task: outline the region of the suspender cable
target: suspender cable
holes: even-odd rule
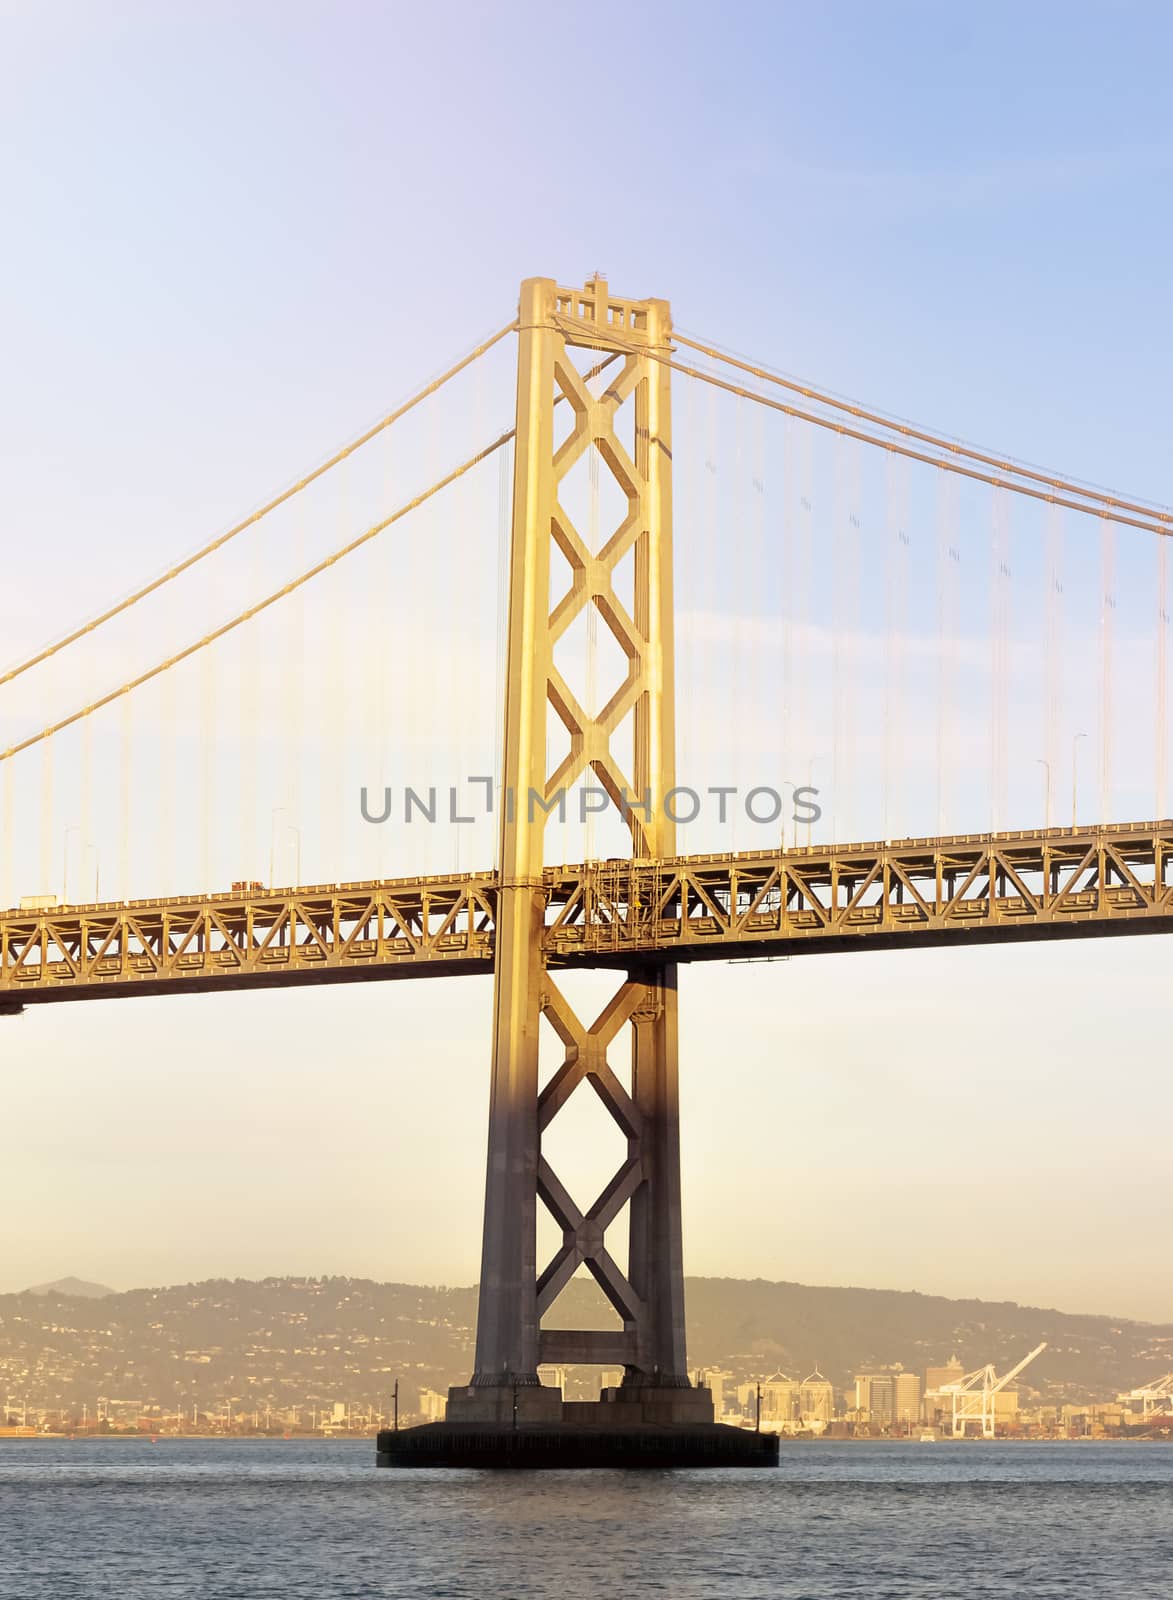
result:
[[[1005,495],[995,489],[991,505],[991,570],[993,627],[992,632],[991,711],[991,826],[995,832],[1005,823],[1007,810],[1007,743],[1010,580],[1009,511]]]
[[[504,710],[507,652],[509,573],[512,509],[513,449],[507,446],[501,453],[498,466],[498,520],[496,620],[496,667],[494,697],[493,761],[495,818],[503,817],[506,804],[503,769],[504,749]],[[494,868],[499,872],[501,865],[501,828],[496,824],[492,831]]]
[[[836,558],[833,580],[836,597],[833,680],[834,684],[834,744],[832,805],[836,839],[850,835],[856,770],[855,730],[856,726],[855,699],[860,687],[856,681],[859,576],[860,520],[858,512],[858,457],[848,440],[839,439],[835,450],[834,533]]]
[[[277,657],[281,667],[277,692],[284,704],[282,723],[283,747],[279,755],[283,768],[280,792],[292,818],[298,819],[297,826],[304,828],[306,820],[302,810],[303,739],[305,726],[306,679],[305,670],[305,594],[299,589],[292,598],[282,637],[287,641],[287,651]],[[294,534],[294,546],[299,566],[304,559],[306,543],[305,517],[303,512],[297,516]],[[310,875],[310,881],[321,874],[316,871]],[[387,630],[380,628],[380,641]]]
[[[738,402],[734,409],[733,465],[726,513],[732,528],[732,538],[725,541],[724,562],[726,585],[726,602],[732,615],[741,615],[741,625],[735,629],[733,647],[728,658],[728,725],[732,733],[733,753],[732,770],[727,780],[738,786],[731,808],[731,848],[737,851],[742,798],[748,787],[745,780],[746,742],[746,686],[751,682],[753,609],[748,597],[745,491],[744,407]]]
[[[768,627],[768,600],[771,576],[766,559],[766,522],[767,506],[764,426],[766,419],[758,410],[752,417],[753,440],[752,510],[751,515],[751,581],[750,594],[754,597],[757,614],[754,627],[753,684],[760,685],[775,682],[777,667],[775,656],[777,641],[776,629]],[[750,772],[751,783],[766,782],[779,789],[784,769],[781,764],[781,751],[774,742],[779,732],[772,727],[768,738],[756,737],[753,747],[754,766],[759,770]],[[758,760],[758,751],[763,752],[769,759]]]
[[[40,836],[39,893],[50,894],[53,877],[53,829],[54,749],[52,741],[47,741],[42,752],[40,805],[39,810]]]
[[[780,547],[778,553],[780,604],[782,613],[782,689],[781,776],[783,783],[798,784],[795,748],[797,687],[795,677],[795,619],[796,585],[795,580],[797,485],[797,469],[793,435],[795,426],[791,419],[783,419],[782,464],[783,491]],[[796,827],[788,813],[794,813],[795,808],[791,802],[782,818],[782,847],[786,846],[786,833]]]
[[[1167,547],[1163,540],[1157,540],[1157,580],[1155,734],[1154,742],[1156,818],[1164,819],[1166,802],[1167,756],[1166,712],[1167,700],[1167,649],[1168,627],[1167,590]]]
[[[36,892],[41,895],[52,894],[56,878],[56,841],[54,827],[54,801],[56,750],[46,747],[42,752],[40,779],[40,795],[37,813],[39,828],[39,859],[37,865]],[[40,686],[40,701],[47,711],[56,704],[56,667],[50,667]]]
[[[415,784],[426,789],[435,781],[441,794],[444,772],[435,770],[435,760],[444,761],[444,748],[438,741],[432,742],[435,728],[449,726],[448,708],[442,697],[450,660],[442,673],[424,670],[418,690],[412,697],[418,716],[413,732],[412,766]],[[442,549],[447,536],[447,528],[436,531],[433,507],[424,521],[432,521],[431,538],[424,540],[422,526],[414,540],[408,539],[415,547],[412,571],[414,591],[412,616],[406,620],[408,636],[418,627],[418,618],[426,613],[426,597],[432,590],[432,579],[436,570],[435,557]],[[421,857],[426,872],[444,871],[446,865],[447,829],[442,825],[423,829],[424,846]],[[422,421],[427,434],[424,449],[429,481],[433,480],[439,468],[444,435],[434,411],[429,411]]]
[[[1063,580],[1063,512],[1058,506],[1048,507],[1046,537],[1047,561],[1045,574],[1047,634],[1047,682],[1044,724],[1044,747],[1046,754],[1045,823],[1049,829],[1053,820],[1054,785],[1058,775],[1060,730],[1062,726],[1063,688],[1064,585]],[[1163,542],[1157,541],[1161,550],[1165,548]]]
[[[718,512],[717,414],[715,396],[711,392],[706,410],[705,459],[706,475],[702,539],[704,574],[704,613],[702,617],[703,660],[706,694],[714,709],[721,705],[721,673],[729,671],[729,664],[720,650],[717,630],[712,626],[721,590],[721,547],[718,535]],[[727,763],[733,753],[732,728],[727,719],[716,741],[720,762]],[[727,772],[721,771],[710,775],[709,780],[724,784],[730,781]]]
[[[260,876],[257,867],[258,710],[261,693],[261,677],[269,652],[261,652],[261,626],[243,630],[239,642],[239,737],[240,741],[238,870],[236,877],[250,881]],[[250,543],[246,582],[248,594],[256,592],[259,576],[256,541]]]
[[[1113,521],[1104,518],[1101,529],[1102,576],[1101,633],[1101,726],[1100,821],[1107,821],[1111,814],[1113,731],[1113,670],[1114,614],[1116,605],[1114,568],[1115,560],[1115,529]]]
[[[310,629],[318,639],[318,661],[313,677],[316,715],[317,774],[317,838],[321,861],[330,864],[332,881],[341,881],[346,875],[337,841],[331,837],[331,769],[335,758],[335,715],[330,712],[335,700],[336,653],[338,646],[334,628],[336,607],[334,589],[338,575],[332,571],[325,574],[314,595],[316,605],[310,614]],[[279,876],[279,864],[276,858],[276,832],[282,813],[270,817],[270,879]]]
[[[696,412],[697,385],[687,381],[684,385],[683,431],[677,436],[684,441],[684,495],[676,501],[677,536],[687,527],[690,536],[685,540],[677,539],[677,595],[685,594],[685,604],[676,617],[678,665],[678,685],[677,783],[694,786],[698,781],[696,728],[699,684],[697,657],[699,644],[695,623],[695,613],[699,597],[696,582],[698,567],[696,508],[700,503],[698,434]],[[677,848],[683,853],[686,822],[677,824]],[[679,815],[687,818],[688,812],[683,809]]]
[[[945,834],[946,821],[953,798],[953,772],[956,749],[953,722],[955,710],[958,616],[961,561],[959,487],[954,479],[942,476],[937,485],[938,538],[937,543],[938,676],[937,695],[937,833]]]
[[[201,882],[205,894],[213,890],[212,845],[212,809],[214,801],[214,766],[216,719],[216,652],[207,648],[202,656],[200,678],[200,747],[201,765],[199,833],[201,857]]]
[[[126,611],[216,552],[304,490],[422,403],[516,329],[518,323],[514,319],[402,404],[386,415],[312,471],[267,502],[249,516],[101,614],[0,675],[0,687],[45,661]]]
[[[10,763],[4,769],[3,779],[2,826],[0,833],[0,906],[10,906],[15,898],[13,880],[13,848],[15,803],[14,798],[14,770]]]
[[[833,545],[834,560],[831,581],[833,589],[832,704],[832,841],[837,842],[841,836],[839,824],[842,819],[845,784],[844,742],[846,694],[844,654],[847,623],[845,605],[848,559],[846,533],[844,440],[837,439],[834,452],[834,483],[832,499]]]
[[[347,849],[350,818],[345,796],[353,714],[353,698],[347,691],[346,670],[348,623],[354,612],[347,593],[359,563],[351,563],[332,570],[321,598],[329,613],[326,622],[328,649],[327,679],[332,691],[324,697],[323,706],[330,738],[325,765],[330,818],[328,836],[339,873],[348,877],[353,870]],[[335,480],[337,526],[340,532],[350,529],[351,483],[346,469]],[[284,881],[292,882],[287,845],[289,817],[285,818],[278,850],[284,850]],[[409,548],[418,549],[418,540],[408,540]],[[425,673],[424,683],[430,682],[430,675]]]
[[[93,895],[88,894],[83,885],[88,882],[88,862],[90,850],[94,855],[94,875],[96,881],[99,870],[97,847],[94,843],[92,806],[93,794],[93,717],[86,717],[81,724],[81,745],[79,811],[81,862],[78,900],[99,899],[97,882],[95,881]],[[163,892],[168,892],[167,879]]]
[[[375,644],[375,663],[373,703],[370,707],[370,722],[367,748],[374,757],[374,773],[376,780],[376,815],[382,815],[382,797],[388,784],[388,754],[387,745],[389,721],[387,698],[389,665],[388,648],[392,630],[389,620],[393,588],[392,547],[389,541],[378,543],[373,552],[371,589],[376,613],[372,628]],[[386,826],[380,825],[374,829],[374,876],[381,879],[385,876]],[[383,455],[382,492],[385,501],[391,497],[393,471],[390,450],[385,446]],[[367,754],[364,750],[362,765],[364,774],[368,771]],[[364,861],[363,872],[369,870]]]
[[[481,765],[473,766],[476,722],[478,707],[473,695],[464,692],[463,678],[471,669],[470,649],[480,645],[479,612],[476,601],[480,572],[475,563],[483,559],[481,548],[465,548],[466,531],[477,525],[478,498],[475,481],[467,479],[461,492],[465,510],[457,521],[459,546],[456,552],[454,579],[456,624],[452,641],[455,693],[456,763],[452,781],[463,788],[466,778],[474,772],[483,772]],[[458,872],[479,859],[476,822],[469,824],[455,823],[455,867]],[[475,375],[473,413],[475,438],[483,435],[486,407],[484,365],[479,365]],[[477,814],[462,805],[455,810],[458,816]]]
[[[893,837],[892,814],[899,814],[899,799],[903,791],[903,716],[905,635],[907,628],[908,574],[910,541],[907,530],[908,482],[907,464],[889,456],[886,465],[885,517],[886,521],[886,630],[884,710],[883,788],[884,838]]]
[[[860,456],[856,442],[845,443],[847,477],[846,488],[847,538],[849,559],[846,577],[848,628],[848,688],[847,719],[849,788],[845,796],[845,827],[848,833],[861,825],[853,808],[862,801],[860,780],[863,768],[863,752],[861,740],[863,693],[861,638],[862,622],[861,604],[862,582],[862,511],[860,495]]]
[[[159,737],[158,869],[161,892],[164,896],[172,894],[174,874],[174,854],[176,834],[175,807],[177,752],[177,683],[175,674],[166,674],[162,679],[161,704],[161,725]],[[174,606],[167,603],[167,637],[173,637],[175,632]],[[90,725],[88,718],[83,726],[87,731]]]
[[[127,693],[121,699],[119,740],[120,760],[120,797],[119,810],[120,832],[119,857],[119,896],[125,900],[130,899],[132,894],[131,873],[132,802],[133,788],[132,776],[133,766],[133,704],[131,695]]]
[[[798,655],[802,664],[796,758],[799,763],[797,780],[800,787],[816,789],[816,760],[819,754],[814,748],[816,729],[814,702],[816,632],[812,614],[813,568],[813,502],[814,498],[813,461],[814,436],[809,429],[795,425],[795,439],[798,470],[795,536],[796,544],[794,567],[796,587],[796,614],[799,620],[799,637],[806,642]],[[813,814],[808,806],[801,814],[807,817],[805,844],[811,845],[814,823]],[[818,800],[808,794],[805,799],[817,804]],[[823,676],[820,662],[818,678]]]

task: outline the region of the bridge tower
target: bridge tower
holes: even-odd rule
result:
[[[450,1391],[449,1420],[558,1420],[561,1394],[538,1383],[538,1363],[594,1363],[624,1367],[621,1411],[656,1421],[713,1419],[710,1395],[690,1388],[686,1367],[679,1168],[677,972],[671,961],[647,960],[629,965],[609,1002],[594,1020],[578,1016],[544,957],[544,828],[558,796],[582,779],[598,785],[624,821],[634,859],[672,856],[675,832],[661,802],[675,782],[670,371],[655,355],[670,349],[671,321],[667,302],[614,299],[600,276],[577,291],[544,279],[526,280],[521,291],[508,632],[491,1092],[482,1264],[473,1383]],[[588,1210],[580,1210],[542,1151],[542,1135],[578,1085],[586,1080],[626,1139],[627,1158]],[[626,678],[600,711],[587,711],[585,692],[561,671],[555,649],[577,618],[592,605],[626,657]],[[627,515],[593,550],[559,498],[568,472],[593,449],[627,501]],[[582,1263],[587,1266],[623,1325],[613,1331],[542,1329],[542,1317]],[[544,1016],[562,1045],[565,1057],[543,1088],[539,1078],[539,1031]],[[539,1200],[561,1230],[562,1244],[539,1271],[536,1235]],[[627,1274],[607,1250],[605,1233],[630,1202]],[[632,1050],[630,1094],[607,1057],[627,1022]],[[569,590],[551,602],[551,566],[555,546],[570,569]],[[616,570],[629,554],[635,563],[632,608],[622,600]],[[616,414],[628,400],[634,408],[633,450],[621,440]],[[598,352],[599,376],[586,376],[570,351]],[[548,746],[569,740],[564,756],[554,761]],[[547,740],[551,717],[566,735]],[[555,442],[567,407],[569,431]]]

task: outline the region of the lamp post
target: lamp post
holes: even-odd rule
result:
[[[814,755],[809,755],[807,764],[808,770],[807,786],[808,790],[814,790],[813,774],[815,767],[822,758]],[[807,820],[807,847],[810,847],[812,839],[813,817]]]
[[[277,842],[277,831],[276,819],[279,814],[287,813],[288,807],[279,806],[272,809],[270,848],[269,877],[269,889],[274,888],[275,877]],[[294,835],[296,839],[296,880],[300,883],[301,871],[301,829],[293,824],[285,824],[285,831]]]
[[[1086,732],[1079,732],[1074,735],[1072,742],[1072,832],[1076,830],[1077,822],[1078,769],[1077,767],[1078,741],[1087,737]]]
[[[276,830],[276,818],[288,809],[284,806],[272,807],[271,821],[269,876],[269,888],[273,889],[275,878]]]
[[[71,825],[65,829],[63,839],[63,859],[62,900],[63,904],[69,904],[68,877],[69,843],[70,836],[75,833],[82,834],[81,825]]]
[[[1044,758],[1036,758],[1036,764],[1042,765],[1045,769],[1046,778],[1045,783],[1045,827],[1050,830],[1052,813],[1052,771],[1050,761]]]
[[[92,852],[94,860],[94,887],[93,898],[95,902],[100,901],[100,854],[97,847],[89,843],[85,848],[83,860]]]

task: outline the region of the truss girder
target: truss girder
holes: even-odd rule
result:
[[[604,863],[565,869],[548,888],[552,908],[545,937],[550,959],[568,963],[595,955],[670,952],[674,961],[864,947],[1021,937],[1045,939],[1083,933],[1160,931],[1173,922],[1173,821],[1082,829],[948,837],[627,864]]]
[[[0,912],[0,990],[54,999],[79,994],[180,992],[223,986],[225,980],[335,981],[365,973],[388,977],[401,970],[420,976],[446,969],[488,970],[492,960],[497,885],[493,875],[469,875],[448,879],[412,879],[362,885],[325,886],[289,891],[60,908],[36,913]]]
[[[673,961],[703,959],[707,953],[732,957],[896,942],[914,946],[932,935],[967,942],[1015,935],[1044,939],[1068,934],[1160,931],[1173,921],[1173,822],[1116,825],[1099,829],[915,840],[780,853],[608,863],[546,869],[542,881],[544,951],[554,965],[600,964],[670,953]],[[0,912],[0,995],[36,1000],[186,991],[283,974],[287,982],[341,981],[349,974],[428,977],[438,971],[489,971],[495,951],[498,879],[491,873],[229,896]],[[546,1012],[565,1044],[565,1019],[555,999]],[[602,1068],[591,1076],[597,1093],[609,1082]],[[558,1080],[565,1092],[577,1065]]]
[[[914,840],[779,853],[607,863],[544,870],[542,882],[544,951],[554,965],[603,964],[670,953],[673,961],[887,944],[917,945],[929,936],[968,942],[1012,936],[1046,939],[1068,934],[1161,931],[1173,922],[1173,822],[1116,825],[1099,829]],[[498,879],[491,873],[452,878],[412,879],[254,894],[0,912],[0,996],[39,1000],[188,991],[281,976],[287,982],[342,981],[347,975],[430,976],[439,971],[489,971],[495,950]],[[546,1013],[566,1044],[559,1002],[552,999]],[[601,1068],[591,1076],[597,1093],[609,1082]]]

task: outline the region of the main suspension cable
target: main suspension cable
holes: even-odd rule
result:
[[[160,676],[208,647],[297,590],[357,550],[488,458],[516,436],[516,428],[510,428],[436,482],[387,516],[292,580],[198,640],[94,701],[0,753],[0,763],[6,763],[22,752],[50,738]]]
[[[1169,525],[1167,531],[1173,531],[1173,513],[1151,505],[1124,500],[1101,490],[1018,463],[986,454],[971,446],[923,431],[907,423],[865,409],[841,398],[805,385],[685,335],[673,329],[674,341],[765,381],[787,389],[817,403],[837,409],[866,422],[1005,472],[1073,494],[1107,507],[1154,517]]]
[[[750,399],[768,408],[839,434],[921,463],[995,488],[1007,490],[1036,500],[1168,537],[1173,536],[1173,522],[1161,523],[1123,514],[1106,506],[1091,505],[964,466],[955,460],[946,460],[846,425],[833,419],[803,410],[671,359],[649,349],[644,354],[667,365],[673,370],[707,383],[728,393]]]
[[[517,328],[515,318],[402,404],[389,413],[321,464],[243,520],[104,612],[0,675],[0,688],[52,657],[123,613],[200,563],[299,494],[441,389],[450,381]]]
[[[96,700],[0,753],[0,763],[10,762],[15,756],[64,730],[155,679],[208,647],[289,595],[366,544],[487,459],[516,437],[516,427],[512,427],[392,513],[260,601],[242,611],[215,630]],[[585,375],[589,381],[620,358],[614,351],[594,365]],[[554,402],[556,408],[565,397],[560,395]],[[512,325],[496,338],[512,330]]]
[[[1142,516],[1125,515],[1115,508],[1133,504],[1105,496],[1103,505],[1086,503],[1088,492],[1065,480],[1055,480],[1072,493],[1086,497],[1079,501],[966,466],[955,459],[945,459],[850,426],[834,418],[807,411],[673,358],[669,353],[649,346],[637,346],[621,340],[608,328],[607,339],[625,354],[641,356],[733,395],[755,401],[762,406],[835,433],[944,471],[1033,499],[1167,537],[1173,536],[1173,518],[1163,512],[1136,505]],[[575,326],[571,319],[555,315],[552,322],[562,331],[571,331]],[[1022,469],[1009,465],[1006,470],[1019,475]],[[1168,519],[1157,522],[1146,519],[1154,516]],[[945,449],[955,448],[946,442]]]

